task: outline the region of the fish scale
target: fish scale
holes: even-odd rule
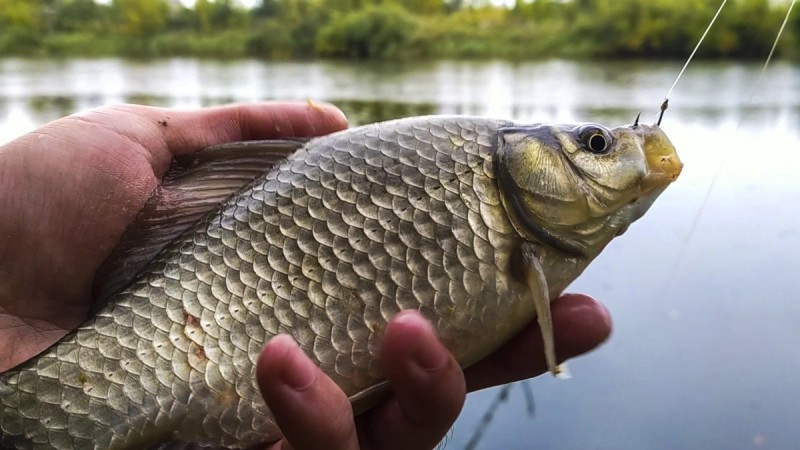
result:
[[[161,252],[150,268],[89,321],[43,354],[0,378],[2,446],[24,448],[118,448],[147,445],[170,439],[206,445],[246,447],[281,436],[255,382],[255,364],[265,341],[279,333],[291,334],[303,349],[349,396],[382,380],[377,359],[381,335],[389,318],[402,309],[417,309],[434,322],[442,339],[462,364],[469,365],[499,345],[480,338],[488,333],[509,336],[532,319],[534,307],[507,269],[513,250],[520,240],[502,208],[492,165],[498,129],[510,122],[474,119],[426,118],[380,124],[317,139],[238,193]]]

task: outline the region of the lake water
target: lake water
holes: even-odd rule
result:
[[[609,342],[593,353],[571,362],[572,380],[541,377],[528,383],[535,397],[535,415],[529,415],[522,386],[512,385],[509,398],[499,407],[477,446],[468,443],[499,391],[495,389],[472,394],[446,445],[450,449],[701,449],[797,448],[800,438],[800,230],[800,66],[776,63],[761,78],[758,64],[719,62],[693,64],[674,92],[663,125],[686,165],[680,180],[667,190],[648,214],[610,247],[570,289],[589,293],[604,301],[612,312],[616,329]],[[177,59],[148,62],[129,62],[116,59],[55,61],[0,59],[0,144],[40,124],[76,111],[113,102],[132,102],[185,107],[264,99],[329,100],[341,106],[354,123],[429,113],[481,114],[527,121],[594,121],[612,125],[631,123],[639,110],[651,122],[681,63],[649,62],[441,62],[387,66],[346,63],[265,63],[254,61],[223,62]]]

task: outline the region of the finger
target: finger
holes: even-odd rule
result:
[[[347,120],[343,113],[333,105],[296,102],[264,102],[188,110],[182,110],[135,105],[119,105],[92,110],[69,118],[72,129],[77,121],[83,128],[101,126],[100,132],[107,131],[123,136],[148,154],[149,163],[158,177],[165,173],[174,155],[187,154],[212,145],[245,140],[319,136],[347,128]]]
[[[154,108],[148,110],[148,115],[161,127],[168,146],[174,154],[183,154],[211,145],[244,140],[318,136],[341,130],[347,127],[347,122],[343,113],[333,105],[320,103],[300,102],[265,102],[267,103],[233,105],[194,110],[174,110]]]
[[[552,311],[555,340],[556,354],[560,362],[587,352],[595,348],[608,338],[612,328],[610,315],[604,306],[589,296],[578,294],[566,294],[552,303]],[[533,323],[498,350],[491,355],[465,371],[468,389],[472,391],[533,377],[544,373],[547,369],[542,340],[538,325]]]
[[[333,381],[318,369],[289,336],[280,335],[273,338],[267,343],[258,360],[256,372],[257,380],[262,394],[279,427],[284,435],[284,439],[295,450],[308,450],[324,448],[334,450],[352,450],[359,449],[350,401]]]
[[[438,339],[431,325],[416,312],[409,311],[398,314],[388,325],[381,347],[381,367],[392,388],[393,396],[375,409],[360,417],[358,422],[365,426],[359,429],[368,448],[395,449],[429,449],[435,447],[447,433],[461,410],[466,392],[463,374],[458,364]]]

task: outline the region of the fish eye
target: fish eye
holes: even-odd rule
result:
[[[587,142],[587,147],[592,151],[596,153],[602,153],[606,151],[608,144],[606,138],[601,133],[597,133],[590,136]]]
[[[611,147],[611,137],[603,130],[594,126],[581,129],[580,136],[585,148],[589,151],[596,154],[607,154]]]

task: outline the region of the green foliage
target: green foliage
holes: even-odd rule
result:
[[[279,0],[261,0],[251,11],[252,16],[259,19],[264,18],[269,18],[278,16],[280,12]]]
[[[444,12],[447,8],[445,3],[441,0],[393,0],[398,4],[408,11],[415,14],[424,15],[438,14]]]
[[[229,28],[237,28],[248,23],[248,19],[247,14],[236,8],[231,0],[205,0],[208,5],[208,22],[211,28],[205,31],[219,30]]]
[[[731,43],[726,52],[711,56],[732,56],[748,58],[762,58],[767,55],[784,17],[784,8],[778,9],[770,6],[770,3],[759,0],[740,0],[734,4],[732,9],[722,19],[721,30],[725,30]]]
[[[200,30],[204,33],[208,33],[211,29],[211,23],[209,1],[207,0],[196,0],[194,9],[197,23],[198,23]]]
[[[168,4],[166,0],[113,0],[111,5],[114,17],[120,26],[123,34],[136,38],[150,37],[166,28],[169,9]]]
[[[74,32],[53,34],[47,37],[40,43],[45,54],[55,56],[68,56],[99,57],[112,54],[120,54],[123,40],[119,39],[98,39],[94,33],[88,32]]]
[[[317,55],[317,44],[318,36],[320,31],[330,19],[330,14],[323,8],[317,8],[300,18],[294,25],[292,29],[290,38],[293,43],[293,56],[303,58],[309,58]]]
[[[199,17],[198,8],[190,8],[182,7],[172,11],[172,12],[168,18],[167,27],[171,32],[198,31],[202,30],[203,26]]]
[[[330,19],[332,11],[327,5],[331,0],[265,0],[259,7],[253,10],[253,31],[247,43],[247,53],[252,56],[270,59],[307,58],[317,56],[317,36],[320,30]]]
[[[4,31],[0,36],[0,54],[5,54],[19,56],[34,56],[40,54],[41,44],[41,40],[38,33],[32,29],[20,27],[14,27]]]
[[[407,45],[417,26],[416,19],[399,5],[388,3],[377,5],[370,5],[360,10],[333,18],[320,32],[317,39],[317,51],[323,56],[352,58],[359,59],[383,59],[401,57],[405,53],[409,53],[413,50]]]
[[[99,25],[103,20],[103,9],[96,3],[92,0],[64,0],[54,4],[52,19],[52,29],[57,32],[74,33],[84,31],[97,30]]]
[[[222,31],[218,33],[194,33],[190,32],[176,33],[166,33],[155,36],[148,44],[145,55],[152,57],[160,57],[190,55],[206,58],[240,58],[246,56],[245,43],[249,35],[248,31],[231,29]]]
[[[0,0],[0,30],[15,29],[21,29],[34,30],[38,29],[42,19],[42,2],[39,0]]]
[[[251,56],[269,59],[328,57],[368,59],[439,58],[527,58],[550,57],[595,58],[601,57],[686,58],[718,7],[719,0],[518,0],[509,8],[495,6],[488,0],[262,0],[251,10],[242,9],[235,0],[196,0],[191,9],[170,0],[115,0],[99,3],[94,0],[0,0],[0,55],[86,55],[166,56],[171,55],[229,57]],[[699,57],[762,58],[768,53],[789,3],[784,0],[731,0],[699,51]],[[795,11],[777,54],[800,60],[800,11]]]
[[[785,37],[783,46],[786,56],[795,60],[800,60],[800,14],[796,10],[790,19],[787,27],[789,31],[787,36]]]
[[[415,39],[415,46],[424,50],[426,55],[432,57],[483,58],[488,57],[517,59],[546,57],[554,54],[561,42],[559,36],[563,35],[565,26],[561,22],[549,20],[538,22],[527,20],[520,20],[514,11],[490,8],[465,10],[449,15],[443,19],[429,18],[424,21]]]
[[[293,55],[293,42],[291,38],[291,28],[282,22],[277,20],[269,20],[261,23],[256,30],[247,38],[245,49],[247,55],[264,59],[287,59]]]
[[[599,56],[632,56],[643,55],[664,57],[688,55],[704,27],[712,16],[703,2],[684,2],[681,8],[676,8],[674,0],[655,0],[644,2],[597,0],[587,7],[589,14],[578,14],[570,33],[569,42],[577,44],[570,47],[578,54],[582,53],[595,54]]]
[[[688,56],[718,7],[717,1],[677,2],[673,0],[651,0],[647,2],[638,2],[630,0],[596,0],[578,13],[569,39],[577,53],[601,56],[670,57]],[[749,57],[764,56],[768,50],[781,21],[783,13],[766,0],[740,0],[729,3],[702,46],[699,55],[709,57],[724,57],[728,56]]]

